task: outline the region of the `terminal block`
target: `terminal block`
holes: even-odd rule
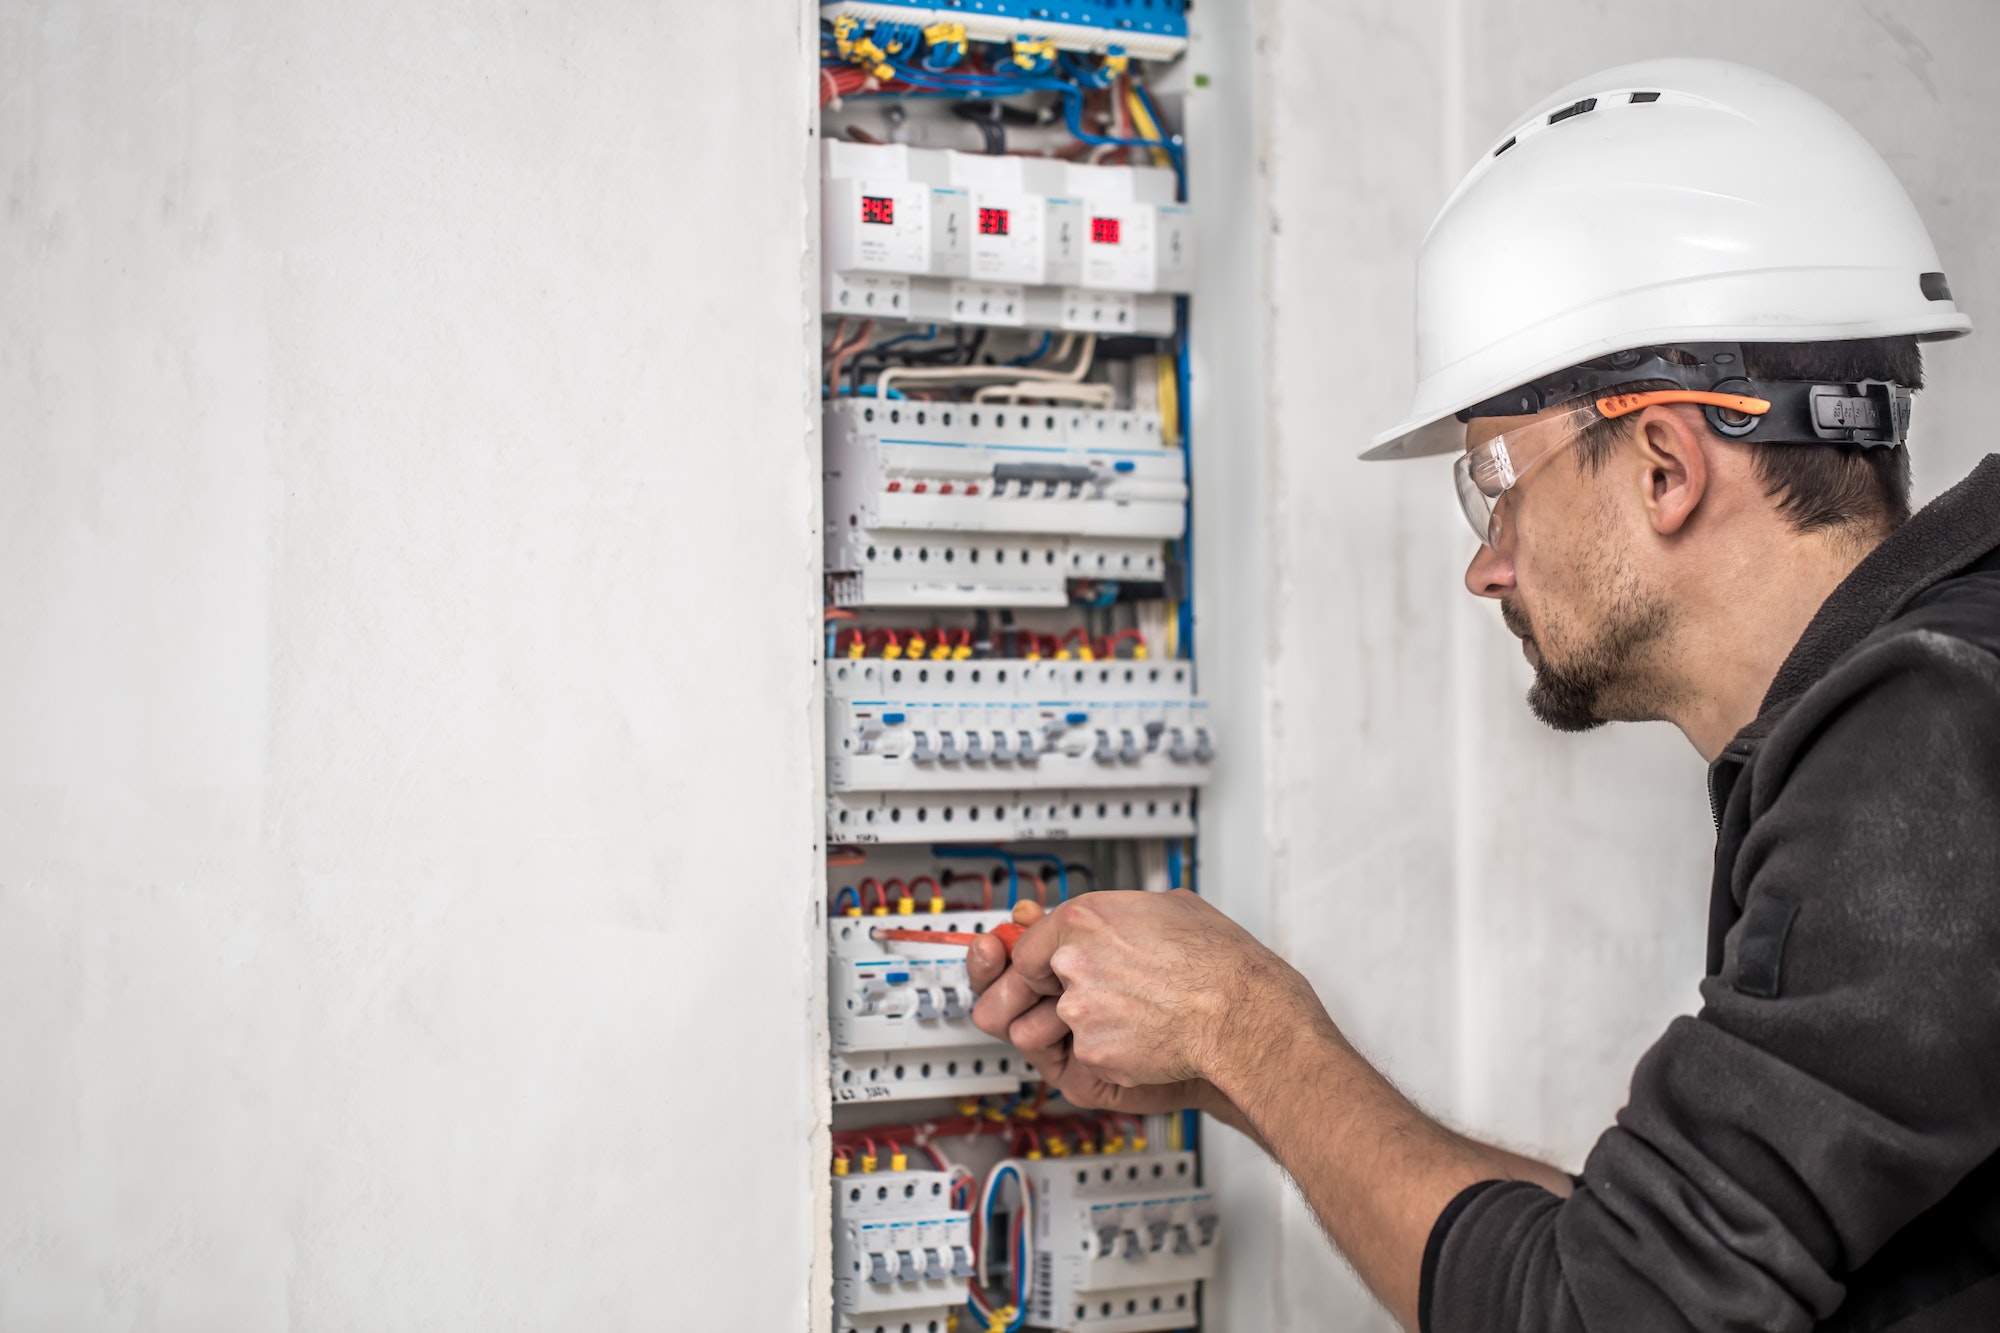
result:
[[[1120,789],[914,793],[836,792],[828,800],[828,835],[835,841],[858,844],[900,844],[990,841],[1155,838],[1184,838],[1195,834],[1193,789],[1164,788],[1139,790]]]
[[[1045,1159],[1028,1164],[1035,1197],[1035,1290],[1028,1323],[1080,1333],[1145,1333],[1189,1327],[1195,1311],[1197,1283],[1214,1276],[1220,1219],[1213,1196],[1196,1186],[1193,1153],[1159,1152],[1095,1159]]]
[[[951,1312],[963,1303],[966,1285],[974,1270],[970,1214],[951,1207],[951,1176],[940,1171],[888,1171],[834,1176],[836,1308],[845,1328],[855,1333],[945,1332]]]
[[[948,607],[1060,607],[1069,604],[1068,580],[1084,578],[1158,582],[1165,578],[1166,545],[1159,540],[1019,535],[997,536],[930,531],[880,531],[844,525],[828,532],[827,559],[832,602],[842,608]]]
[[[821,5],[822,18],[852,17],[868,22],[889,22],[923,27],[943,23],[963,24],[970,40],[1005,43],[1020,37],[1050,40],[1063,49],[1103,54],[1116,51],[1146,60],[1167,60],[1185,51],[1188,41],[1185,0],[1085,0],[1055,6],[1040,0],[918,0],[831,0]]]
[[[829,666],[827,716],[830,786],[837,792],[946,792],[1182,788],[1206,783],[1215,751],[1214,730],[1206,703],[1194,697],[1189,664],[1183,661],[1114,660],[1102,662],[1018,660],[909,661],[839,658]]]
[[[941,1048],[834,1051],[831,1056],[832,1097],[837,1104],[898,1101],[914,1099],[975,1097],[1018,1092],[1024,1084],[1039,1081],[1039,1074],[1011,1048],[980,1035],[977,1044]]]

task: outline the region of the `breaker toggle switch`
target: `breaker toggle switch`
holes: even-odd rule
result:
[[[1097,1228],[1097,1247],[1100,1254],[1108,1257],[1116,1253],[1119,1235],[1119,1228],[1115,1225]]]
[[[906,971],[864,979],[861,988],[860,1012],[865,1015],[900,1017],[908,1013],[911,1007],[912,997],[908,989],[909,975]]]
[[[913,746],[912,759],[919,763],[931,763],[936,761],[939,757],[932,740],[931,733],[925,730],[919,730],[912,733]]]
[[[869,1283],[876,1285],[891,1285],[895,1279],[885,1254],[871,1252],[868,1256],[869,1266]]]
[[[1118,751],[1118,757],[1122,762],[1133,763],[1140,762],[1143,752],[1136,733],[1130,729],[1122,729],[1120,733],[1121,740]]]
[[[1010,742],[1005,731],[996,731],[992,732],[991,751],[991,757],[993,761],[1001,763],[1011,762],[1013,758]]]
[[[1123,1232],[1123,1246],[1121,1257],[1128,1261],[1134,1261],[1142,1259],[1146,1253],[1137,1230],[1128,1229]]]
[[[1100,729],[1095,732],[1095,744],[1092,757],[1098,762],[1108,764],[1115,761],[1117,754],[1108,730]]]
[[[1155,1221],[1147,1224],[1148,1244],[1147,1248],[1150,1253],[1157,1253],[1164,1248],[1169,1226],[1165,1221]]]
[[[916,1282],[921,1280],[921,1271],[918,1266],[915,1253],[909,1251],[897,1251],[897,1277],[899,1281]]]
[[[1175,1237],[1175,1241],[1172,1253],[1176,1256],[1185,1256],[1195,1253],[1196,1247],[1188,1228],[1185,1224],[1176,1224],[1173,1229]]]
[[[1186,729],[1177,727],[1171,729],[1167,746],[1169,757],[1178,762],[1186,762],[1192,757],[1193,751]]]
[[[948,1019],[955,1019],[967,1017],[970,1011],[965,1003],[963,993],[956,987],[945,987],[941,990],[943,1016]]]
[[[1035,763],[1039,758],[1039,751],[1033,732],[1024,730],[1017,733],[1016,756],[1021,763]]]
[[[1194,757],[1200,762],[1205,763],[1210,762],[1214,756],[1214,750],[1208,729],[1204,727],[1196,728],[1195,735]]]
[[[971,1251],[966,1247],[954,1245],[951,1249],[952,1264],[951,1277],[955,1279],[969,1278],[974,1275],[975,1269]]]
[[[921,1020],[927,1019],[934,1020],[940,1017],[940,1009],[935,992],[929,988],[920,988],[915,991],[917,1018]]]
[[[1210,1245],[1214,1242],[1219,1223],[1219,1218],[1213,1215],[1197,1218],[1197,1224],[1200,1236],[1200,1243],[1203,1247]]]
[[[945,730],[940,733],[941,745],[939,758],[948,763],[959,763],[966,757],[961,750],[957,733],[951,730]]]
[[[938,1249],[933,1248],[924,1250],[925,1266],[923,1275],[925,1280],[945,1280],[948,1275],[944,1254]]]
[[[985,762],[991,757],[985,743],[986,738],[984,733],[978,730],[968,730],[965,759],[972,762]]]

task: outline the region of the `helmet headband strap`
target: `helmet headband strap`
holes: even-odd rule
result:
[[[1605,417],[1616,417],[1657,402],[1674,401],[1700,403],[1711,427],[1722,437],[1757,443],[1837,444],[1864,447],[1898,448],[1907,440],[1913,397],[1908,386],[1877,380],[1837,382],[1752,379],[1745,374],[1742,347],[1736,343],[1691,343],[1629,350],[1572,367],[1475,405],[1456,414],[1461,423],[1477,417],[1535,415],[1549,407],[1583,399],[1594,400]],[[1617,388],[1647,381],[1680,384],[1681,390],[1616,395]]]

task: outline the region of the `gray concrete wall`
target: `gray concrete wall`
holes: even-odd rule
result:
[[[1229,253],[1228,269],[1206,268],[1197,298],[1198,550],[1205,670],[1232,740],[1226,782],[1205,800],[1205,889],[1305,968],[1349,1033],[1421,1101],[1454,1122],[1574,1167],[1622,1102],[1632,1064],[1672,1016],[1698,1003],[1711,838],[1698,755],[1666,726],[1613,728],[1577,739],[1547,732],[1524,711],[1528,671],[1492,607],[1470,599],[1458,581],[1472,550],[1441,462],[1362,466],[1353,459],[1371,433],[1400,419],[1411,385],[1412,260],[1448,188],[1515,115],[1548,91],[1600,68],[1663,54],[1712,55],[1764,66],[1814,92],[1848,117],[1886,155],[1930,225],[1957,296],[1983,331],[1935,350],[1913,450],[1920,491],[1932,496],[1986,454],[1982,389],[2000,377],[2000,136],[1989,74],[2000,55],[2000,8],[1979,0],[1692,0],[1665,6],[1598,0],[1251,0],[1200,7],[1194,170],[1206,257]],[[1236,1212],[1217,1326],[1242,1331],[1388,1328],[1292,1196],[1247,1148],[1218,1130],[1215,1163]]]
[[[0,5],[0,1079],[0,1330],[804,1329],[822,1291],[824,1038],[818,1031],[816,680],[818,470],[811,121],[816,42],[810,4],[463,4],[12,0]],[[720,914],[756,927],[756,944],[716,936]]]

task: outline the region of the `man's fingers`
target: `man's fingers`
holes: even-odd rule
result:
[[[1004,972],[986,988],[975,1004],[973,1014],[975,1025],[987,1035],[1005,1040],[1011,1023],[1038,1004],[1044,997],[1029,987],[1017,971],[1011,969]]]
[[[1070,1035],[1070,1029],[1056,1011],[1057,1000],[1044,998],[1032,1008],[1014,1020],[1007,1030],[1007,1040],[1024,1051],[1057,1045]]]
[[[1008,967],[1008,956],[1000,941],[989,936],[976,939],[968,948],[967,963],[969,981],[974,991],[984,993]]]
[[[977,940],[968,947],[968,973],[970,982],[975,992],[985,992],[1008,966],[1008,953],[998,940],[990,938]],[[1043,918],[1045,912],[1040,904],[1031,900],[1018,903],[1012,910],[1012,921],[1023,926],[1031,926]]]
[[[1016,943],[1012,952],[1013,971],[1021,975],[1029,986],[1040,994],[1051,996],[1060,995],[1064,986],[1051,967],[1051,960],[1068,935],[1073,936],[1078,929],[1095,923],[1096,917],[1089,906],[1081,902],[1070,902],[1050,912],[1027,930]]]

